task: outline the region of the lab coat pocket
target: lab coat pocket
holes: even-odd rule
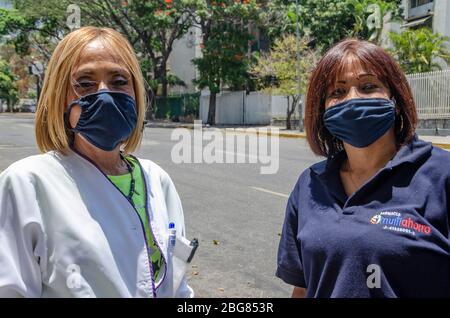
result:
[[[192,242],[187,239],[183,237],[177,237],[176,242],[174,247],[169,247],[169,272],[172,278],[171,295],[175,296],[178,289],[183,279],[187,269],[188,263],[190,263],[197,246],[197,240],[194,239]]]

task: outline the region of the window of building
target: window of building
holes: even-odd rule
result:
[[[423,5],[433,2],[435,0],[410,0],[410,7],[413,8]]]

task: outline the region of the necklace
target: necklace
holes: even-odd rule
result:
[[[122,151],[120,154],[120,157],[126,165],[127,167],[127,169],[131,177],[130,188],[129,194],[128,194],[127,198],[132,204],[132,198],[134,194],[134,193],[138,193],[135,191],[135,181],[133,173],[133,168],[132,166],[127,159],[123,156]]]

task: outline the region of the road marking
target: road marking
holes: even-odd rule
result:
[[[161,143],[153,140],[142,139],[141,144],[141,145],[146,146],[153,146],[158,145]]]
[[[218,149],[214,149],[215,153],[225,155],[225,159],[224,157],[222,157],[223,161],[219,163],[233,163],[240,164],[266,162],[264,163],[270,162],[272,158],[268,156],[258,155],[260,156],[249,153],[242,153],[235,151],[225,151]],[[202,147],[197,146],[196,148],[194,145],[194,151],[200,151],[202,154],[202,158],[203,156],[203,152],[204,148]],[[237,157],[242,157],[244,158],[244,162],[237,162]],[[232,158],[232,162],[227,162],[227,157],[229,156],[233,157]],[[247,163],[247,159],[248,157],[248,161]]]
[[[252,189],[263,192],[278,196],[285,198],[289,198],[289,195],[284,194],[282,193],[276,192],[262,188],[256,187],[251,187]]]

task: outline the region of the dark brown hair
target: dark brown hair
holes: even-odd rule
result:
[[[395,100],[398,113],[395,120],[395,133],[397,144],[402,145],[409,143],[414,136],[417,123],[417,113],[411,90],[406,78],[398,63],[382,48],[370,42],[354,39],[346,39],[333,46],[322,58],[312,72],[307,92],[305,112],[305,129],[308,142],[313,152],[318,155],[327,156],[333,155],[343,149],[342,141],[335,138],[325,127],[323,121],[327,89],[331,84],[332,86],[345,65],[348,57],[352,56],[356,58],[366,70],[372,72],[390,91],[392,96]]]

